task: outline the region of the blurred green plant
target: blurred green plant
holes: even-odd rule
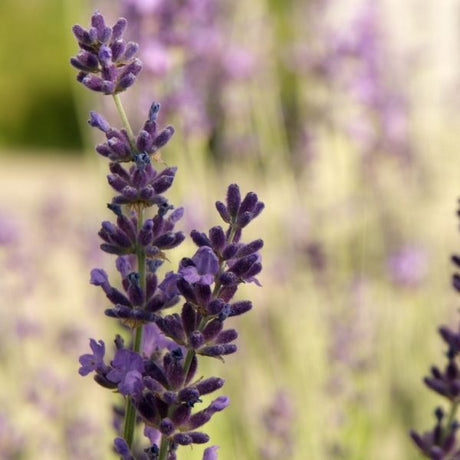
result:
[[[66,61],[68,53],[67,45],[70,27],[62,27],[65,21],[64,8],[66,3],[61,0],[1,0],[0,5],[0,16],[3,20],[0,29],[0,58],[3,65],[0,74],[0,99],[4,108],[0,114],[0,147],[33,147],[44,148],[81,149],[82,141],[76,117],[68,70],[62,63]]]

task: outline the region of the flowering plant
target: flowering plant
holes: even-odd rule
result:
[[[128,344],[117,334],[113,358],[107,358],[105,342],[90,339],[91,353],[81,355],[79,373],[84,376],[93,373],[97,384],[123,395],[125,406],[121,413],[123,420],[119,435],[114,441],[114,449],[124,459],[142,458],[164,460],[175,460],[178,446],[208,442],[209,436],[198,429],[229,404],[229,397],[219,396],[203,409],[195,411],[194,406],[202,402],[201,397],[220,389],[225,382],[219,377],[197,378],[198,355],[218,358],[236,352],[237,330],[223,327],[227,318],[243,314],[253,308],[249,300],[233,301],[240,283],[249,282],[259,283],[256,277],[262,268],[259,251],[263,245],[261,238],[245,244],[242,239],[242,231],[265,207],[251,191],[242,199],[238,185],[233,184],[228,187],[225,203],[217,200],[216,208],[226,227],[213,226],[207,234],[196,230],[191,231],[191,238],[198,248],[193,256],[182,258],[177,271],[169,271],[161,278],[157,271],[167,258],[167,252],[179,246],[185,238],[185,234],[174,229],[184,212],[183,208],[174,208],[163,194],[173,185],[176,167],[155,168],[151,162],[162,160],[158,150],[168,143],[175,131],[171,125],[159,130],[157,119],[161,105],[153,103],[143,126],[135,136],[121,103],[120,94],[134,84],[143,64],[135,56],[139,46],[122,38],[128,22],[122,17],[110,28],[98,11],[92,16],[89,30],[75,24],[73,32],[81,49],[70,63],[79,70],[77,80],[91,90],[112,96],[123,124],[121,129],[112,127],[102,115],[91,111],[89,124],[105,133],[106,141],[96,146],[96,152],[110,160],[108,182],[116,193],[108,207],[114,214],[115,222],[104,221],[99,232],[102,251],[116,255],[116,268],[121,276],[121,289],[113,287],[104,269],[92,269],[90,283],[101,287],[112,305],[104,311],[106,315],[119,320],[130,333],[131,339]],[[149,446],[141,452],[135,434],[138,421],[142,421]],[[216,445],[205,449],[203,460],[217,459]],[[166,314],[166,310],[182,302],[181,312]],[[153,217],[147,217],[147,212],[153,209]]]
[[[447,360],[444,370],[436,366],[431,366],[431,375],[424,378],[424,382],[428,388],[442,396],[448,401],[449,407],[447,414],[441,407],[437,407],[434,412],[436,422],[432,430],[420,434],[411,429],[410,434],[414,442],[425,457],[435,460],[460,460],[460,445],[457,434],[460,425],[456,418],[460,399],[460,369],[458,359],[460,355],[460,331],[455,331],[446,326],[439,327],[439,333],[447,346],[446,356]],[[455,272],[452,278],[452,285],[456,291],[460,293],[460,274]],[[454,254],[451,259],[456,268],[460,270],[460,256]]]

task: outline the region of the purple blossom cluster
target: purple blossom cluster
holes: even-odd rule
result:
[[[432,366],[430,375],[424,378],[424,382],[427,387],[447,400],[449,407],[447,412],[440,407],[436,407],[435,414],[436,423],[430,431],[420,434],[412,430],[410,434],[413,440],[425,457],[435,460],[460,460],[460,441],[457,434],[460,425],[457,419],[457,410],[460,403],[460,367],[459,363],[460,351],[460,329],[454,330],[446,326],[441,326],[438,331],[447,347],[446,356],[447,362],[443,368]],[[452,282],[455,291],[460,292],[460,273],[453,273]],[[460,268],[460,256],[454,254],[451,259],[458,271]]]
[[[197,377],[198,355],[219,358],[237,352],[235,341],[238,335],[236,329],[224,327],[228,318],[246,313],[253,307],[249,300],[234,300],[239,284],[252,282],[260,286],[257,276],[262,270],[260,251],[264,242],[260,239],[245,243],[242,239],[243,229],[260,214],[265,206],[252,191],[243,197],[235,183],[228,187],[226,201],[216,201],[216,208],[224,223],[213,227],[206,233],[195,230],[191,231],[191,238],[198,248],[193,256],[182,258],[177,271],[169,271],[161,277],[158,270],[168,258],[166,252],[179,246],[185,238],[184,233],[174,228],[185,212],[182,208],[174,208],[164,195],[173,182],[177,168],[167,166],[160,170],[153,166],[152,160],[160,160],[159,149],[168,143],[175,130],[170,126],[160,130],[157,125],[160,104],[153,103],[142,129],[134,136],[117,94],[132,85],[142,66],[141,62],[133,57],[138,48],[135,43],[123,41],[122,34],[127,24],[126,19],[120,18],[112,28],[106,26],[103,16],[97,12],[92,16],[89,30],[77,25],[72,28],[81,50],[70,62],[80,71],[76,79],[92,90],[112,95],[124,125],[122,129],[112,128],[102,115],[91,111],[89,124],[105,133],[106,142],[96,146],[96,152],[110,160],[108,182],[117,193],[107,207],[114,213],[114,221],[103,221],[99,233],[102,251],[116,255],[116,268],[121,278],[121,287],[114,286],[103,269],[98,268],[91,270],[90,283],[101,287],[110,303],[104,314],[117,319],[131,335],[129,342],[116,335],[113,355],[107,356],[106,344],[101,340],[90,339],[91,352],[80,356],[80,376],[92,374],[98,384],[123,396],[125,403],[122,427],[114,442],[114,449],[124,460],[136,458],[175,460],[178,446],[207,443],[210,437],[199,429],[229,404],[229,397],[219,396],[202,409],[194,410],[203,397],[220,389],[225,382],[219,377]],[[149,446],[140,453],[135,430],[139,418],[145,426],[144,434],[149,440]],[[217,460],[217,445],[205,449],[203,460]],[[166,314],[166,310],[181,303],[179,312]],[[153,210],[152,217],[147,217],[147,210]]]

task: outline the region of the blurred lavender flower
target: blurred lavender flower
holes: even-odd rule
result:
[[[274,396],[273,400],[270,405],[263,413],[262,418],[265,430],[265,435],[262,446],[260,448],[260,456],[265,460],[278,459],[280,458],[287,459],[291,458],[294,453],[294,440],[293,436],[294,410],[290,396],[283,390],[279,390]]]
[[[412,245],[402,246],[397,252],[391,253],[387,260],[387,264],[390,277],[395,284],[404,287],[417,287],[422,283],[427,273],[428,267],[427,257],[422,248]]]
[[[112,96],[124,125],[122,129],[113,128],[101,114],[91,111],[89,124],[105,134],[107,142],[96,146],[96,152],[110,160],[108,181],[117,194],[108,205],[117,220],[102,222],[99,235],[103,242],[100,247],[104,252],[118,256],[115,265],[121,277],[121,289],[112,285],[106,272],[101,267],[91,270],[90,283],[101,288],[110,303],[104,314],[120,321],[130,331],[131,339],[127,344],[120,335],[115,338],[115,351],[112,358],[106,357],[105,341],[90,339],[91,352],[80,356],[79,373],[83,376],[91,373],[99,385],[117,392],[124,397],[125,409],[116,411],[117,416],[114,425],[123,430],[114,440],[113,448],[123,459],[146,458],[161,460],[175,459],[178,446],[208,443],[209,435],[198,430],[229,404],[229,397],[219,396],[202,409],[196,411],[194,406],[202,402],[202,397],[220,389],[225,382],[218,377],[196,378],[199,355],[218,358],[236,352],[237,330],[224,328],[225,319],[242,314],[253,308],[250,301],[231,301],[241,283],[252,282],[259,283],[256,277],[262,269],[260,250],[264,243],[260,239],[247,243],[242,242],[242,231],[265,207],[253,191],[242,198],[237,184],[229,185],[225,202],[217,201],[216,208],[227,227],[215,226],[206,234],[193,229],[191,236],[198,248],[194,256],[182,258],[177,272],[167,271],[162,280],[157,271],[167,258],[166,252],[179,246],[186,236],[174,227],[183,215],[183,208],[174,208],[163,195],[173,184],[176,168],[167,166],[159,172],[151,162],[161,160],[158,150],[167,144],[175,130],[170,126],[158,131],[157,122],[160,105],[155,102],[151,104],[147,120],[135,136],[117,94],[132,85],[142,64],[133,58],[138,46],[120,39],[128,21],[120,18],[112,29],[107,27],[101,14],[96,12],[92,17],[90,30],[75,25],[73,31],[80,47],[80,53],[70,62],[81,71],[77,79],[90,89]],[[143,431],[151,444],[140,453],[140,446],[134,443],[134,433],[140,419],[149,428]],[[203,458],[209,460],[217,459],[217,446],[205,450]],[[165,310],[177,304],[180,300],[184,301],[180,313],[165,314]],[[166,29],[169,39],[175,40],[172,30]],[[146,211],[155,209],[153,217],[147,218]],[[121,425],[118,416],[124,417]]]

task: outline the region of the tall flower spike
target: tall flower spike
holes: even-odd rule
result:
[[[128,341],[116,334],[112,358],[106,357],[105,342],[90,339],[91,353],[81,355],[79,373],[83,376],[91,374],[99,385],[123,396],[125,408],[119,411],[124,423],[117,423],[118,431],[113,446],[116,453],[125,460],[144,457],[160,460],[176,460],[179,446],[206,443],[210,439],[206,433],[199,431],[215,414],[228,407],[229,397],[219,396],[203,408],[201,398],[220,389],[225,382],[219,377],[196,378],[199,357],[207,356],[217,358],[236,352],[237,330],[224,327],[226,318],[243,314],[253,307],[249,300],[230,302],[241,283],[255,281],[262,267],[259,251],[264,245],[260,239],[247,243],[242,243],[242,229],[262,211],[263,205],[252,191],[241,200],[239,188],[235,183],[228,188],[226,204],[218,204],[218,210],[228,227],[212,226],[207,235],[195,230],[191,235],[198,247],[194,255],[182,259],[176,273],[170,269],[161,279],[159,268],[168,261],[166,252],[175,248],[185,239],[184,233],[175,229],[184,212],[183,207],[175,208],[164,195],[173,184],[176,167],[166,167],[158,171],[151,162],[160,159],[158,150],[166,145],[174,133],[173,126],[158,129],[157,122],[160,105],[155,102],[151,105],[147,119],[135,137],[117,94],[133,84],[141,68],[141,62],[134,58],[138,46],[121,38],[128,23],[122,18],[109,28],[102,15],[97,12],[92,16],[90,29],[74,26],[73,30],[81,51],[70,61],[80,72],[76,78],[89,89],[112,95],[124,127],[120,129],[112,127],[100,113],[90,111],[89,125],[105,133],[106,141],[96,146],[96,152],[109,160],[108,182],[116,193],[108,207],[114,214],[114,221],[104,220],[100,227],[101,250],[117,256],[115,265],[120,277],[121,288],[112,285],[105,270],[98,268],[91,270],[90,283],[103,289],[109,304],[104,314],[120,321],[131,336]],[[137,426],[143,422],[145,426],[144,434],[148,439],[148,447],[136,444],[134,434]],[[216,445],[204,450],[203,460],[217,460]],[[181,301],[181,313],[165,314],[167,309]]]
[[[460,370],[458,366],[458,361],[460,354],[460,334],[443,325],[438,331],[447,345],[447,362],[443,371],[435,365],[431,367],[431,376],[424,378],[424,383],[432,390],[446,399],[449,405],[449,410],[447,416],[440,407],[435,410],[436,423],[430,431],[420,434],[413,430],[410,431],[410,436],[418,448],[425,457],[432,459],[460,460],[460,444],[457,434],[459,426],[457,419],[457,411],[460,400]],[[460,292],[458,272],[452,275],[452,283],[455,290]],[[454,255],[451,259],[457,270],[460,265],[460,256]]]

